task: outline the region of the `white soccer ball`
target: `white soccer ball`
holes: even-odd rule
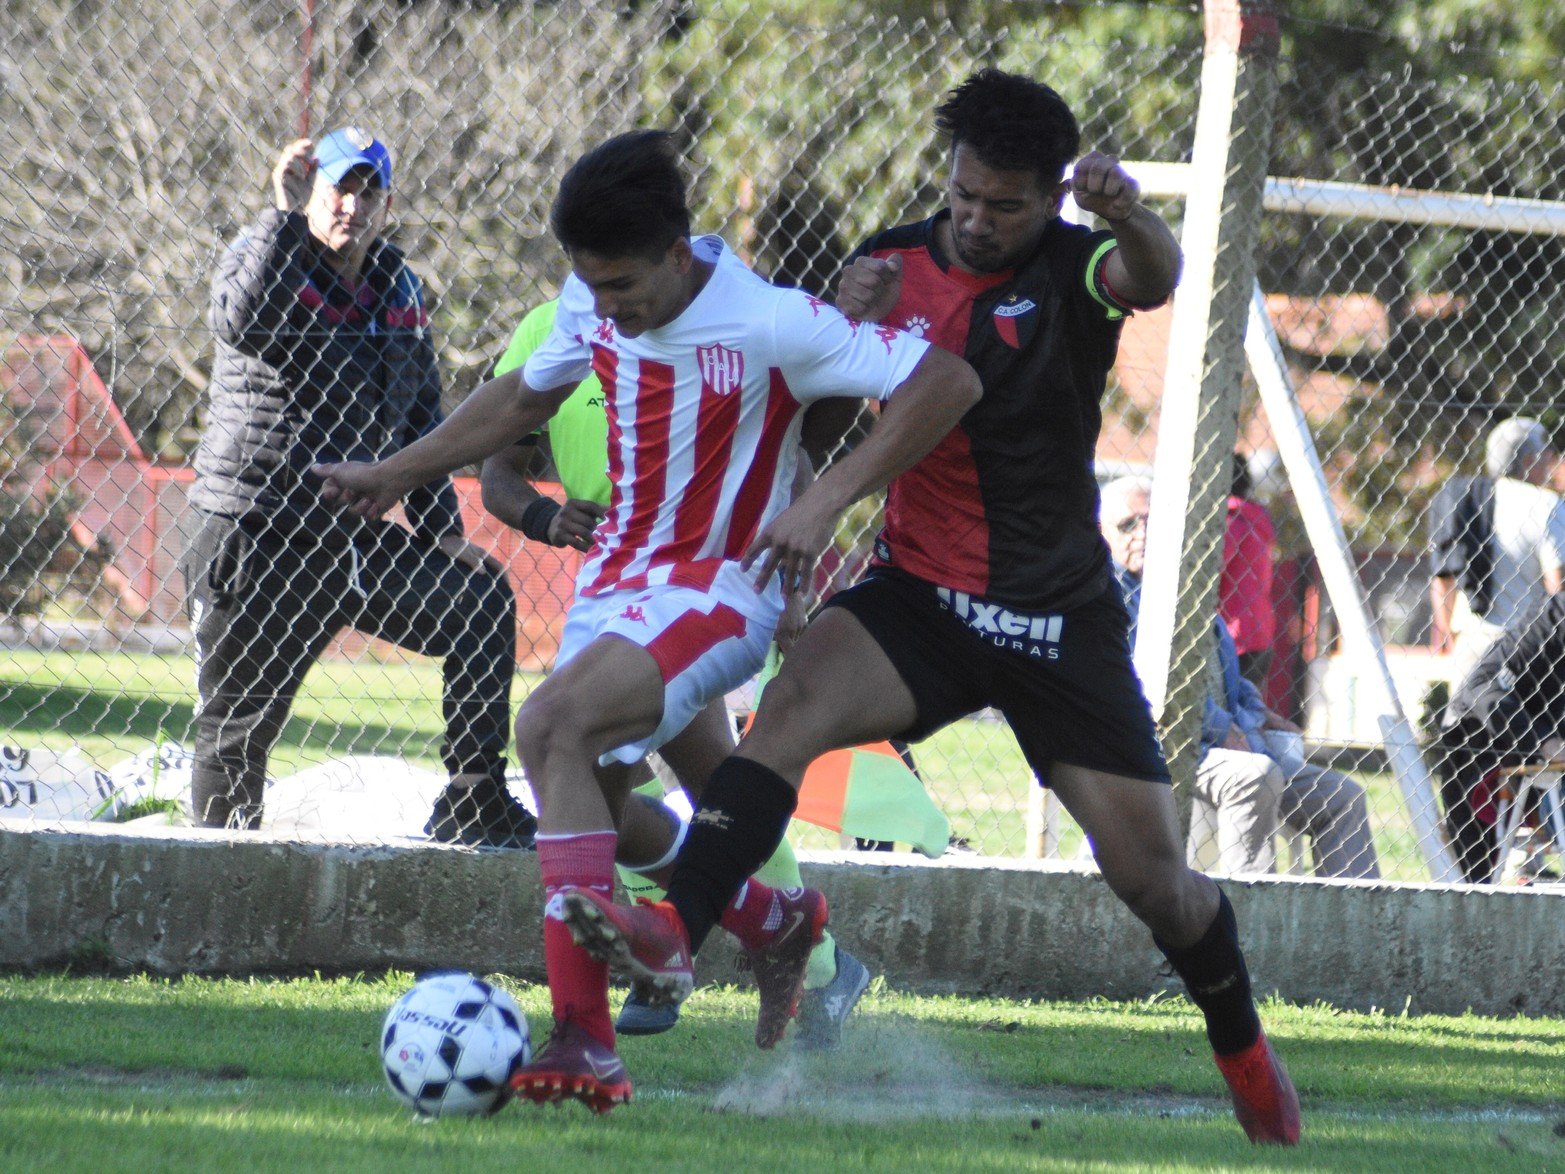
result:
[[[487,1114],[499,1108],[508,1096],[508,1080],[516,1068],[530,1061],[531,1049],[527,1020],[512,997],[503,990],[469,973],[443,972],[423,976],[389,1009],[380,1039],[384,1074],[394,1094],[417,1113],[428,1117]]]

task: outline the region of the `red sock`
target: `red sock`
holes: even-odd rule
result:
[[[781,922],[781,910],[774,889],[752,878],[742,885],[734,898],[724,910],[719,922],[723,928],[734,935],[746,949],[756,949],[766,945],[771,939]]]
[[[612,1047],[615,1040],[608,1000],[608,965],[596,960],[574,942],[566,925],[548,910],[559,889],[569,886],[591,889],[605,895],[612,894],[617,836],[611,831],[564,835],[536,837],[536,849],[545,892],[544,951],[555,1020],[571,1019],[601,1042]]]

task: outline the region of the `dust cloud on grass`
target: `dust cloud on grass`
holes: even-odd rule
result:
[[[899,1015],[858,1015],[840,1050],[818,1054],[792,1049],[792,1034],[772,1053],[749,1052],[741,1068],[713,1097],[714,1112],[761,1117],[814,1117],[825,1121],[867,1124],[960,1119],[1022,1117],[1037,1130],[1050,1115],[1084,1113],[1112,1116],[1170,1118],[1231,1117],[1232,1107],[1214,1068],[1212,1095],[1189,1095],[1160,1084],[1136,1090],[1057,1084],[1022,1088],[985,1081],[916,1021]],[[1565,1139],[1565,1118],[1557,1107],[1513,1104],[1444,1108],[1392,1105],[1371,1109],[1340,1104],[1306,1104],[1306,1113],[1318,1112],[1320,1119],[1422,1122],[1434,1125],[1552,1124],[1554,1134]]]
[[[715,1111],[758,1116],[809,1115],[831,1120],[865,1123],[908,1119],[959,1118],[990,1112],[1003,1105],[1013,1113],[1021,1108],[1014,1091],[987,1086],[963,1067],[959,1059],[910,1019],[894,1016],[857,1017],[841,1048],[828,1052],[805,1052],[793,1048],[791,1035],[774,1053],[752,1053],[742,1069],[715,1095]]]

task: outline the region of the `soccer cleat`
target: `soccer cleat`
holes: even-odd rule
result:
[[[855,957],[834,943],[836,974],[832,981],[820,989],[804,991],[799,1001],[795,1046],[804,1050],[829,1050],[838,1045],[845,1022],[871,981],[870,971]]]
[[[518,1068],[509,1079],[509,1087],[516,1096],[541,1104],[558,1103],[567,1099],[579,1100],[600,1115],[631,1099],[632,1087],[626,1068],[612,1047],[601,1042],[570,1019],[556,1020],[549,1037],[530,1062]]]
[[[469,788],[450,786],[438,797],[423,832],[438,843],[478,847],[533,849],[537,826],[536,818],[496,780],[483,780]]]
[[[636,990],[632,989],[625,999],[615,1023],[615,1030],[619,1035],[644,1036],[664,1033],[676,1026],[680,1016],[679,1005],[670,1003],[659,1006],[654,1006],[641,998]]]
[[[781,920],[771,939],[763,946],[745,951],[759,991],[760,1003],[755,1038],[758,1047],[768,1051],[776,1046],[798,1009],[811,950],[821,941],[828,918],[827,904],[822,894],[810,888],[775,889],[781,908]]]
[[[1300,1136],[1300,1108],[1297,1093],[1283,1065],[1273,1052],[1263,1033],[1247,1050],[1233,1055],[1213,1055],[1231,1093],[1236,1117],[1253,1144],[1296,1145]]]
[[[569,929],[575,942],[595,958],[629,975],[639,998],[651,1006],[679,1005],[693,988],[693,962],[684,928],[671,904],[642,900],[635,906],[617,905],[608,897],[584,888],[566,887],[559,890],[560,917]]]

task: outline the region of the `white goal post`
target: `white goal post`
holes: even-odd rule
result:
[[[1388,665],[1378,623],[1370,610],[1311,436],[1257,282],[1251,300],[1244,349],[1333,608],[1342,625],[1344,654],[1358,659],[1376,690],[1382,739],[1430,875],[1437,882],[1459,881],[1461,876],[1435,822],[1434,788]],[[1268,212],[1565,237],[1565,203],[1550,201],[1288,178],[1266,178],[1262,206]],[[1190,193],[1191,164],[1136,161],[1124,165],[1140,184],[1143,197],[1183,198]],[[1028,855],[1051,855],[1058,836],[1055,802],[1039,790],[1029,808]],[[1068,204],[1065,215],[1075,220],[1077,211]]]

